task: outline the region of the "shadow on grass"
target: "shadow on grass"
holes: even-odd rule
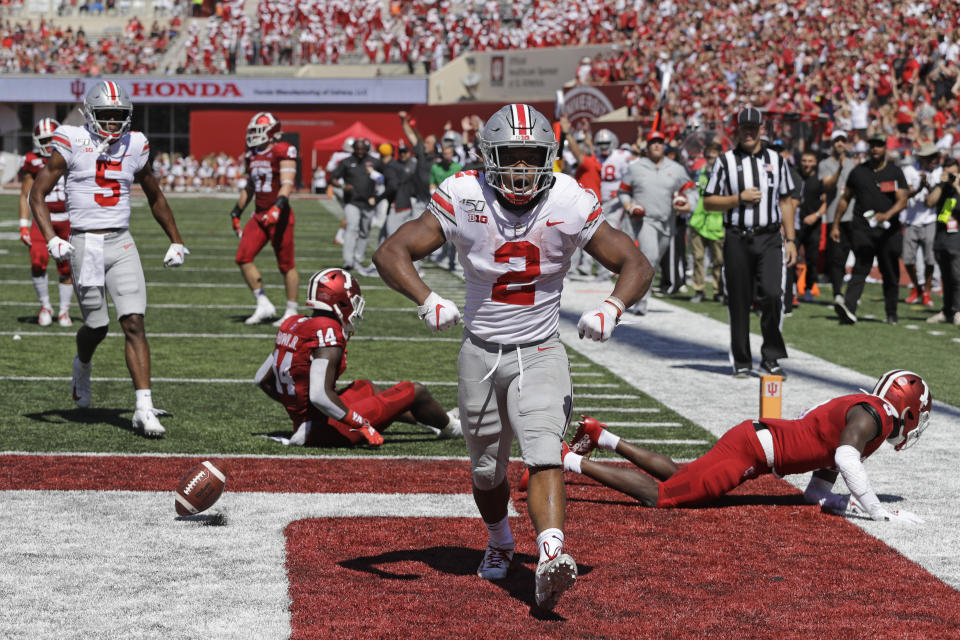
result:
[[[369,556],[363,556],[339,562],[340,566],[350,570],[368,573],[386,580],[420,580],[423,576],[412,573],[394,573],[383,567],[394,563],[413,562],[421,563],[438,572],[456,576],[467,576],[474,575],[483,558],[484,551],[471,548],[448,546],[435,546],[421,549],[402,549]],[[538,557],[517,552],[513,557],[507,578],[491,582],[503,589],[512,597],[530,607],[530,615],[539,620],[564,620],[553,611],[546,611],[536,606],[534,589],[535,583],[535,571],[530,568],[538,563]],[[578,575],[582,577],[594,570],[591,565],[578,564]]]
[[[29,413],[24,414],[25,417],[38,422],[53,425],[73,424],[80,425],[95,425],[106,424],[131,433],[147,438],[142,432],[134,430],[132,424],[132,411],[128,409],[98,407],[92,408],[53,409],[41,412]],[[164,413],[160,415],[170,415]]]

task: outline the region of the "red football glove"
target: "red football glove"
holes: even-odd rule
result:
[[[384,443],[384,439],[380,433],[374,429],[369,421],[352,410],[348,410],[347,414],[342,421],[351,426],[351,431],[360,433],[364,438],[369,446],[378,447]]]
[[[645,209],[641,204],[636,204],[630,212],[633,217],[637,218],[645,216]]]
[[[28,247],[32,247],[31,230],[29,226],[20,226],[19,230],[20,232],[20,240]]]
[[[278,206],[273,206],[269,209],[260,215],[259,220],[260,224],[265,227],[270,227],[278,222],[282,210]]]
[[[242,232],[241,225],[239,217],[232,217],[232,225],[234,232],[238,238],[242,237]]]

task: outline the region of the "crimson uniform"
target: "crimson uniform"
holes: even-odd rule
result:
[[[335,375],[339,379],[347,367],[347,339],[337,318],[321,315],[312,317],[297,315],[284,320],[277,334],[272,366],[277,390],[296,430],[306,421],[313,421],[306,444],[315,446],[330,445],[357,444],[366,441],[359,432],[351,431],[352,426],[328,417],[309,401],[311,363],[314,349],[325,347],[339,347],[344,350]],[[367,418],[377,431],[382,431],[391,424],[395,418],[412,406],[415,394],[414,383],[405,381],[377,394],[369,380],[357,380],[337,392],[347,409]],[[322,428],[323,424],[330,425],[331,429]]]
[[[65,240],[69,240],[70,234],[70,227],[69,218],[66,211],[66,201],[65,182],[62,176],[47,196],[45,200],[51,215],[51,221],[57,236]],[[34,272],[45,271],[50,258],[46,242],[35,220],[31,225],[30,235],[32,243],[30,249],[31,266]],[[35,179],[46,164],[47,158],[30,151],[22,158],[19,174],[21,180],[27,175],[31,175]],[[61,276],[69,277],[71,273],[69,261],[65,260],[57,263],[58,272]]]
[[[769,467],[766,454],[757,435],[757,429],[753,421],[745,421],[727,431],[705,455],[685,465],[659,486],[658,508],[697,504],[723,495],[746,480],[770,473],[779,476],[801,473],[834,467],[834,455],[839,445],[840,435],[847,423],[847,414],[855,405],[862,405],[874,414],[880,432],[864,447],[862,459],[869,457],[894,431],[897,412],[887,401],[878,396],[862,393],[839,397],[808,410],[795,420],[763,419],[758,425],[769,430],[773,442],[774,464]]]
[[[297,160],[298,151],[296,147],[285,142],[277,141],[261,152],[251,149],[246,152],[247,179],[253,184],[255,196],[255,211],[243,229],[235,260],[238,265],[251,262],[268,241],[272,244],[281,273],[286,273],[294,268],[294,214],[291,206],[280,212],[279,220],[272,224],[267,221],[266,215],[278,197],[280,188],[280,161],[285,160]]]

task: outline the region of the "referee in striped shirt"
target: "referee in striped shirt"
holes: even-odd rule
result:
[[[796,201],[789,196],[795,186],[785,161],[777,152],[764,147],[759,135],[763,121],[761,112],[748,106],[739,112],[737,118],[737,146],[717,159],[705,190],[704,207],[709,210],[722,210],[724,214],[725,237],[723,253],[731,337],[731,358],[735,377],[746,378],[752,374],[752,358],[749,337],[751,306],[755,297],[761,311],[761,370],[787,378],[778,361],[788,356],[782,335],[783,299],[787,267],[795,263],[797,254],[794,223]]]

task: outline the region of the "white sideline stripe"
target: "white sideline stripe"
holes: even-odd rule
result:
[[[605,423],[609,427],[621,427],[644,428],[665,427],[674,428],[683,426],[683,424],[678,422],[626,422],[613,421]]]
[[[227,305],[223,304],[205,305],[160,303],[149,303],[149,309],[249,309],[255,306],[253,302],[246,304]],[[364,311],[389,312],[416,312],[416,306],[404,307],[372,307],[366,306]],[[7,307],[26,307],[30,308],[36,306],[40,303],[35,300],[22,302],[0,301],[0,306]],[[587,365],[573,365],[576,366],[589,366]]]
[[[592,377],[601,377],[607,374],[595,372],[571,372],[571,376]]]
[[[53,457],[62,456],[85,457],[147,458],[151,457],[170,458],[190,458],[209,457],[217,459],[272,459],[325,460],[329,459],[344,460],[412,460],[439,461],[460,461],[469,460],[469,456],[427,456],[405,455],[386,455],[366,456],[339,454],[328,454],[319,449],[317,455],[295,454],[284,455],[276,454],[235,454],[210,452],[202,453],[170,453],[162,452],[152,453],[148,452],[132,453],[90,452],[54,452],[6,451],[0,452],[0,460],[5,456],[22,456]],[[278,449],[283,446],[278,443]]]
[[[611,399],[634,400],[644,400],[641,396],[625,394],[581,394],[576,397],[583,399]]]
[[[221,384],[254,384],[253,379],[215,378],[176,378],[152,377],[151,381],[157,383]],[[47,382],[64,382],[71,381],[73,377],[65,376],[0,376],[0,381]],[[445,387],[458,387],[458,381],[420,381],[424,386]],[[130,377],[92,377],[91,381],[102,382],[130,382]],[[374,384],[384,386],[392,386],[402,381],[371,380]],[[606,385],[584,384],[582,385],[574,385],[578,388],[586,388]],[[608,423],[609,426],[614,426],[618,423]]]
[[[592,407],[575,407],[574,412],[582,412],[591,411],[598,412],[600,411],[618,413],[659,413],[661,409],[651,408],[622,408],[610,406],[604,407]],[[580,398],[586,397],[581,395]]]
[[[705,445],[710,443],[706,440],[686,439],[659,440],[655,439],[626,439],[626,442],[634,444],[651,444],[656,445],[660,444],[667,445]]]
[[[230,334],[222,333],[180,333],[158,332],[148,334],[148,338],[203,339],[275,339],[277,333],[251,333],[247,334],[239,333]],[[386,336],[353,336],[351,341],[372,341],[376,342],[389,341],[432,342],[448,342],[459,343],[463,341],[459,338]],[[0,336],[41,336],[75,337],[75,331],[67,331],[53,330],[51,331],[0,331]],[[124,334],[120,332],[108,332],[106,338],[123,338]]]

